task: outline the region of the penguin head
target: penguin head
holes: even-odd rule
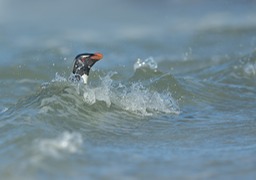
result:
[[[73,70],[73,74],[83,76],[84,74],[88,76],[91,68],[96,62],[103,58],[103,55],[100,53],[84,53],[76,56],[74,60]]]
[[[103,58],[103,55],[100,53],[82,53],[84,54],[80,54],[75,57],[73,67],[73,71],[72,71],[75,76],[74,76],[76,81],[80,81],[81,77],[85,85],[86,83],[87,85],[87,81],[91,67],[98,61]]]

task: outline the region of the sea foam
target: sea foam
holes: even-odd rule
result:
[[[131,82],[115,82],[112,78],[113,76],[118,74],[114,72],[110,72],[103,77],[100,77],[100,83],[97,87],[93,88],[86,86],[83,95],[85,102],[91,105],[99,101],[105,102],[108,108],[112,105],[121,109],[127,111],[138,114],[143,116],[147,116],[152,115],[159,113],[178,114],[180,113],[179,107],[177,103],[172,96],[170,92],[161,92],[150,90],[150,88],[143,85],[143,82],[138,81],[130,83]],[[134,66],[134,71],[141,69],[144,71],[151,70],[157,71],[157,64],[152,57],[151,57],[144,60],[138,59]]]
[[[63,133],[56,137],[55,138],[43,139],[38,140],[36,144],[37,150],[37,151],[41,153],[42,156],[48,156],[56,158],[59,158],[63,156],[61,155],[67,154],[71,154],[78,153],[83,141],[81,134],[75,132],[73,133],[67,132],[63,132]]]

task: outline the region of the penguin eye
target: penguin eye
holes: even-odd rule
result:
[[[88,56],[83,56],[80,58],[82,62],[85,62],[88,58]]]

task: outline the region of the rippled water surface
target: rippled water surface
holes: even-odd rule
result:
[[[0,5],[0,134],[0,174],[2,179],[254,179],[256,164],[256,44],[256,5],[254,1],[205,1],[201,0],[187,1],[115,1],[44,1],[40,2],[28,1],[20,2],[1,0]],[[80,52],[101,52],[105,57],[95,64],[90,73],[88,86],[70,81],[73,58]]]

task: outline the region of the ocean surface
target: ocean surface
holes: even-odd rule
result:
[[[1,179],[125,179],[129,180],[146,179],[255,179],[256,175],[256,1],[252,0],[215,1],[207,0],[161,0],[123,1],[111,0],[102,2],[98,0],[88,1],[77,0],[73,1],[63,0],[27,1],[0,0],[0,175]],[[87,52],[101,52],[105,57],[95,64],[90,73],[88,85],[70,81],[73,59],[77,54]]]

